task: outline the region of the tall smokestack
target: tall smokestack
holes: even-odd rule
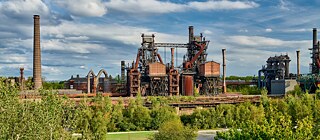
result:
[[[312,49],[312,74],[318,74],[319,72],[317,65],[317,61],[319,54],[319,49],[317,35],[317,28],[313,28],[313,42],[312,46],[313,44],[311,51]]]
[[[171,48],[171,68],[174,68],[174,48]]]
[[[189,26],[189,42],[190,44],[193,40],[194,36],[193,26]]]
[[[24,88],[24,69],[22,66],[20,69],[20,90],[23,90]]]
[[[38,89],[42,87],[41,70],[41,58],[40,41],[40,16],[38,15],[34,15],[34,45],[33,62],[33,75],[34,89]]]
[[[225,56],[226,49],[222,49],[223,64],[223,93],[226,93],[226,54]]]
[[[317,44],[317,28],[313,28],[313,49]]]
[[[298,50],[296,51],[297,55],[297,77],[299,77],[300,73],[300,51]]]
[[[121,61],[121,81],[122,83],[125,82],[125,61]]]

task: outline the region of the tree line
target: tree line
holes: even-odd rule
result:
[[[41,90],[42,100],[38,101],[19,100],[17,87],[0,82],[0,139],[73,139],[72,134],[79,133],[82,135],[79,139],[106,139],[106,132],[129,131],[152,130],[160,130],[151,139],[159,140],[166,139],[192,139],[196,137],[196,130],[201,129],[230,128],[229,131],[218,133],[217,139],[320,139],[320,101],[317,96],[306,94],[297,94],[293,96],[288,96],[282,99],[271,99],[266,96],[264,91],[260,104],[253,104],[248,102],[236,105],[230,104],[223,104],[210,108],[202,108],[196,109],[191,115],[177,115],[175,108],[170,107],[167,103],[179,101],[179,97],[149,97],[147,100],[153,104],[149,107],[145,107],[146,102],[141,97],[131,98],[127,107],[125,107],[121,97],[118,104],[112,104],[110,97],[97,96],[92,99],[84,98],[80,103],[76,103],[66,97],[57,96],[53,91]],[[183,100],[194,100],[194,97],[183,97]]]

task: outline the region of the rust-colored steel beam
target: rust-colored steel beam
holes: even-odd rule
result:
[[[184,68],[187,69],[192,68],[193,63],[195,62],[204,50],[206,45],[206,43],[200,44],[202,45],[195,43],[196,46],[200,48],[199,52],[191,59],[191,61],[186,62]]]
[[[135,64],[134,69],[138,69],[138,65],[140,60],[140,51],[138,51]]]
[[[161,64],[163,64],[162,58],[161,57],[159,53],[158,52],[157,56]]]

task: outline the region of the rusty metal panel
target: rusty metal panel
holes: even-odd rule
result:
[[[141,75],[139,71],[135,69],[130,69],[132,70],[128,71],[128,81],[127,79],[128,83],[127,82],[128,86],[128,91],[130,92],[128,92],[130,96],[136,96],[140,91],[140,79]]]
[[[216,77],[220,76],[220,64],[216,62],[212,61],[208,62],[207,62],[203,64],[201,64],[199,70],[200,76],[211,77],[213,76]]]
[[[189,75],[183,75],[182,78],[182,94],[186,96],[193,96],[193,91],[194,93],[193,86],[194,88],[193,76]]]
[[[172,69],[170,69],[169,73],[168,77],[169,75],[169,94],[170,96],[175,95],[179,95],[179,74],[178,70]]]
[[[166,67],[165,65],[158,62],[153,63],[149,64],[148,68],[148,72],[149,76],[165,76],[166,74]]]

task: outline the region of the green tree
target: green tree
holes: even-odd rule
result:
[[[124,122],[124,118],[123,113],[124,107],[122,97],[118,102],[117,104],[113,105],[111,115],[111,119],[109,124],[108,125],[108,130],[111,131],[120,131],[120,130],[124,131],[127,129],[123,127],[126,125],[123,125],[127,122]]]
[[[155,133],[153,137],[149,139],[156,140],[192,140],[196,138],[197,136],[196,130],[192,129],[188,127],[183,126],[183,125],[179,119],[175,119],[166,122],[162,124],[158,130],[158,133]]]
[[[152,108],[150,115],[152,119],[151,122],[151,129],[156,130],[163,124],[161,123],[163,123],[170,120],[174,119],[178,119],[179,118],[174,108],[167,106],[160,106]]]

